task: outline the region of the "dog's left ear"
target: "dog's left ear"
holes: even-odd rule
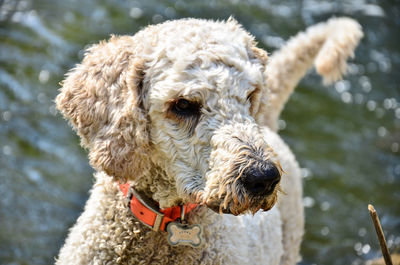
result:
[[[81,145],[89,151],[89,157],[92,167],[99,171],[104,171],[109,175],[121,179],[133,179],[149,168],[149,161],[146,155],[149,149],[148,121],[143,103],[145,92],[143,87],[144,73],[144,63],[131,37],[112,37],[109,41],[97,44],[88,49],[81,64],[69,72],[56,99],[56,105],[66,119],[68,119],[81,139]]]
[[[264,82],[260,88],[259,86],[259,92],[253,96],[252,100],[252,112],[257,122],[259,122],[260,116],[262,116],[265,111],[266,104],[264,103],[268,102],[267,97],[267,87],[266,83],[267,77],[265,73],[266,73],[266,69],[268,61],[268,55],[266,51],[253,45],[251,49],[253,57],[257,59],[262,66],[262,67],[261,71],[264,76]]]

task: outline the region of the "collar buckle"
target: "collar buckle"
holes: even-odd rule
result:
[[[130,185],[127,196],[128,203],[128,207],[131,208],[132,197],[133,198],[134,197],[146,208],[152,212],[156,215],[155,218],[153,226],[147,223],[142,220],[141,216],[137,216],[133,210],[132,211],[133,214],[140,222],[154,231],[159,231],[164,217],[164,214],[158,211],[159,207],[152,201],[148,200],[146,196],[145,196],[141,193],[137,191],[131,186]],[[144,214],[141,210],[139,213]]]

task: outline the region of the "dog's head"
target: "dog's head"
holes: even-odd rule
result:
[[[266,52],[256,47],[254,39],[233,18],[223,23],[189,19],[169,22],[146,28],[132,37],[114,37],[89,49],[82,63],[69,73],[56,100],[57,106],[70,121],[80,136],[82,145],[89,150],[89,158],[93,167],[117,178],[133,181],[138,189],[142,189],[159,202],[162,208],[185,201],[204,203],[217,212],[237,214],[247,211],[267,210],[274,206],[282,170],[273,151],[268,145],[257,123],[259,104],[265,104],[268,94],[265,83]]]

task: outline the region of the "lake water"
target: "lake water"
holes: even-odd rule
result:
[[[85,46],[106,38],[111,34],[133,34],[144,26],[174,18],[191,17],[226,19],[232,15],[257,37],[260,46],[272,52],[292,35],[308,26],[335,16],[349,16],[358,20],[364,28],[365,36],[350,65],[349,74],[344,80],[326,88],[316,74],[312,72],[300,84],[283,113],[281,134],[291,147],[303,169],[304,181],[304,201],[306,208],[306,231],[302,248],[303,264],[362,264],[367,260],[378,256],[380,251],[367,209],[368,202],[378,209],[390,249],[399,251],[400,239],[400,1],[351,0],[331,1],[304,0],[300,1],[278,0],[165,1],[59,0],[0,0],[0,264],[52,264],[71,226],[79,215],[88,196],[88,191],[93,182],[85,151],[80,148],[78,139],[67,124],[55,110],[53,102],[64,74],[81,60]]]

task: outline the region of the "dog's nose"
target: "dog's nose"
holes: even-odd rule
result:
[[[257,196],[268,195],[272,193],[279,182],[281,177],[280,172],[274,164],[270,162],[265,162],[256,166],[252,166],[246,169],[240,179],[244,187],[250,195]]]

